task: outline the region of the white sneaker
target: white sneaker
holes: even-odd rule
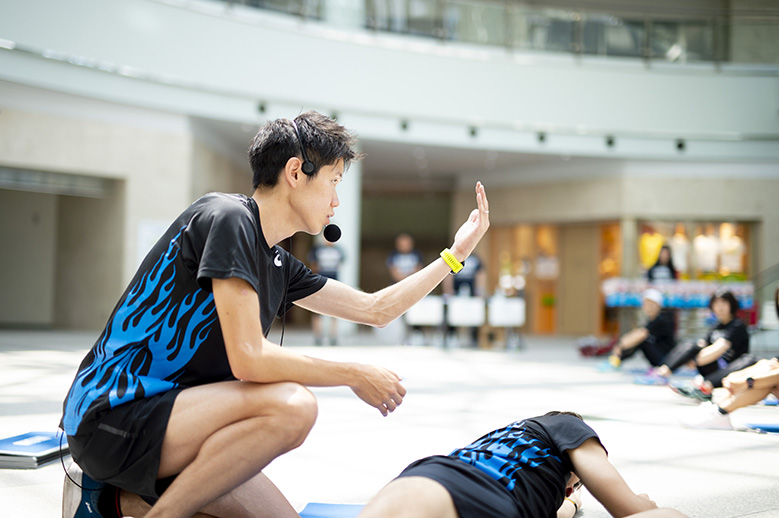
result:
[[[686,427],[696,429],[709,429],[732,430],[733,428],[729,415],[725,415],[721,414],[717,406],[711,403],[703,403],[693,410],[687,418],[683,419],[682,424]]]

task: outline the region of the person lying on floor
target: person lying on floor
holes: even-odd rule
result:
[[[598,436],[577,413],[553,411],[542,416],[524,419],[488,433],[466,447],[455,450],[447,456],[431,456],[414,462],[372,498],[359,514],[359,518],[570,518],[578,512],[577,489],[583,484],[613,517],[650,518],[684,518],[684,514],[672,509],[660,509],[647,495],[634,493],[607,457],[607,453]]]

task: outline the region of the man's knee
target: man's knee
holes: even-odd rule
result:
[[[312,392],[300,384],[289,382],[275,384],[271,387],[258,385],[255,393],[262,393],[261,397],[254,401],[258,406],[258,414],[273,420],[274,425],[285,437],[289,437],[292,448],[299,446],[308,434],[315,423],[318,413],[317,401]]]
[[[284,389],[288,391],[288,396],[286,400],[287,408],[285,415],[290,418],[294,427],[298,428],[307,435],[310,430],[313,426],[318,416],[318,404],[315,396],[309,389],[301,385],[294,383],[288,383]]]

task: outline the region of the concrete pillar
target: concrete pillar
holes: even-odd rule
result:
[[[351,164],[337,190],[340,205],[336,210],[332,223],[336,224],[342,229],[342,236],[338,243],[345,255],[345,260],[339,272],[339,280],[348,285],[359,289],[361,241],[361,221],[362,163],[358,161]],[[338,326],[342,335],[349,336],[356,332],[358,326],[351,324],[343,323]]]
[[[631,216],[626,216],[621,219],[620,224],[622,247],[621,271],[620,276],[626,278],[637,278],[639,274],[638,243],[638,229],[637,220]]]

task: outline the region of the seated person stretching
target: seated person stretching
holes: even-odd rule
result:
[[[731,291],[720,290],[713,294],[709,302],[709,306],[717,320],[717,324],[710,330],[706,337],[695,342],[687,342],[678,345],[668,353],[662,365],[645,376],[637,378],[636,382],[641,384],[666,385],[672,373],[689,362],[693,362],[700,374],[691,386],[677,386],[671,387],[679,394],[703,400],[710,400],[713,388],[721,387],[723,378],[729,374],[754,364],[758,359],[749,354],[749,335],[746,325],[736,315],[740,305]]]
[[[723,387],[730,393],[727,397],[716,404],[710,403],[702,405],[697,412],[685,419],[684,425],[691,428],[726,429],[733,429],[729,415],[734,411],[761,401],[771,394],[779,398],[779,358],[775,357],[770,359],[763,359],[744,369],[730,374],[723,379]],[[779,316],[779,286],[775,294],[775,300],[777,316]]]
[[[660,509],[645,495],[635,494],[610,462],[597,434],[575,413],[554,411],[539,417],[521,420],[487,434],[464,448],[457,449],[447,456],[432,456],[414,462],[370,500],[358,518],[507,518],[548,517],[571,518],[578,510],[578,503],[571,497],[582,483],[599,500],[613,517],[654,518],[683,518],[682,513],[669,509]]]
[[[633,356],[639,349],[653,367],[658,367],[663,364],[665,356],[675,347],[674,326],[670,317],[662,311],[663,303],[663,296],[661,292],[655,289],[647,289],[642,296],[642,312],[646,319],[646,324],[635,328],[621,336],[618,342],[612,350],[607,362],[601,370],[619,369],[623,360]]]

